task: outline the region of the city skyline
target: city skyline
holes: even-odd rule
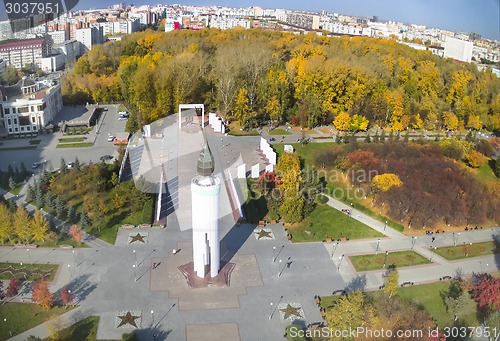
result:
[[[424,25],[428,27],[436,28],[458,32],[475,32],[486,38],[500,40],[500,0],[483,0],[479,7],[476,2],[465,0],[457,0],[452,2],[447,0],[409,0],[405,1],[387,0],[376,1],[368,0],[349,0],[302,2],[304,1],[291,0],[285,3],[278,1],[248,0],[223,0],[219,1],[209,0],[177,0],[171,3],[159,2],[152,0],[140,0],[131,2],[136,6],[150,4],[173,4],[202,6],[209,5],[236,7],[247,7],[258,6],[266,9],[279,8],[318,12],[325,9],[330,13],[336,13],[355,16],[366,17],[378,16],[379,20],[390,21],[400,21],[407,24]],[[115,0],[90,0],[84,2],[82,1],[75,7],[79,9],[105,7],[119,2]]]

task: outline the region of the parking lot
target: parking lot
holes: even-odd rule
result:
[[[118,156],[117,148],[112,142],[108,142],[108,136],[123,133],[126,125],[126,120],[118,120],[118,105],[99,105],[99,108],[103,108],[103,112],[98,119],[96,124],[90,132],[84,135],[75,135],[67,136],[59,132],[44,134],[40,134],[35,138],[21,138],[0,140],[0,169],[7,170],[9,163],[13,166],[19,166],[22,162],[30,170],[34,162],[39,162],[42,164],[38,167],[33,169],[34,173],[40,172],[45,166],[49,169],[58,169],[62,158],[67,162],[74,161],[77,156],[81,163],[100,162],[102,156],[107,155]],[[81,136],[86,138],[84,142],[94,142],[93,147],[73,148],[56,148],[61,138],[72,137]],[[84,105],[76,107],[64,107],[54,121],[57,122],[77,119],[86,112]],[[41,140],[36,149],[22,149],[30,145],[29,140]]]

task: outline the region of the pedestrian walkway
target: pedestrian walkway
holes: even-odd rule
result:
[[[323,243],[336,270],[340,272],[344,282],[349,283],[363,278],[366,290],[377,290],[383,283],[383,275],[386,270],[380,270],[361,272],[357,272],[349,261],[349,255],[369,254],[412,250],[430,260],[432,264],[406,267],[398,269],[400,274],[400,282],[426,283],[427,282],[438,281],[444,276],[454,276],[458,270],[467,273],[475,272],[479,270],[489,272],[498,271],[495,255],[468,258],[455,261],[449,261],[432,252],[431,248],[481,242],[492,240],[494,235],[500,236],[500,228],[494,228],[445,233],[429,235],[407,236],[385,224],[359,211],[353,208],[351,217],[384,234],[385,238],[365,240],[357,240],[335,243]],[[352,206],[341,202],[331,197],[327,196],[329,198],[328,205],[340,211],[352,209]]]

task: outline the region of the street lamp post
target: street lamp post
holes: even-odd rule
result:
[[[383,231],[385,231],[387,226],[388,221],[386,220],[385,222]]]
[[[276,255],[275,257],[276,248],[277,247],[273,246],[273,264],[275,261],[275,259]]]
[[[76,263],[76,259],[75,250],[72,250],[72,252],[74,260],[75,265],[78,265]]]
[[[30,251],[28,247],[26,250],[27,250],[29,257],[30,263],[32,263],[31,255],[29,251]]]
[[[152,322],[153,327],[154,325],[154,312],[155,311],[151,310]]]
[[[380,239],[377,240],[376,254],[378,254],[379,246],[380,243]]]
[[[70,264],[67,265],[69,272],[70,276],[70,280],[72,278],[72,274]]]
[[[271,301],[270,305],[270,309],[269,320],[271,320],[272,316],[273,308],[273,304]]]
[[[134,273],[134,278],[136,282],[137,280],[136,270],[136,266],[134,263],[133,267]]]
[[[13,336],[12,332],[9,327],[9,333],[11,337]],[[5,317],[3,320],[5,323],[6,325],[7,320]]]
[[[383,267],[385,270],[386,264],[388,253],[388,251],[386,251],[385,254]]]
[[[340,268],[342,261],[344,257],[344,254],[342,254],[339,258],[338,268],[337,266],[337,268],[339,272]]]
[[[412,251],[416,243],[417,238],[416,236],[412,236],[412,245],[411,249]]]
[[[135,266],[137,266],[137,260],[136,251],[134,248],[133,252],[134,256]]]
[[[465,256],[467,259],[468,255],[467,248],[466,246],[466,242],[464,242],[464,250]],[[472,242],[470,242],[469,245],[472,246]]]
[[[333,260],[333,256],[335,252],[337,247],[338,247],[339,243],[338,241],[334,244],[336,245],[332,245],[332,250],[331,257]]]
[[[280,258],[278,265],[278,277],[282,276],[281,275],[281,265],[282,261]]]

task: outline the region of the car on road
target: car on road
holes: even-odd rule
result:
[[[107,139],[108,142],[113,142],[115,138],[115,136],[111,135],[109,135]]]
[[[67,165],[67,169],[70,169],[74,167],[74,162],[69,162]]]
[[[100,157],[101,162],[102,161],[106,161],[114,159],[113,158],[113,156],[109,155],[104,155]]]
[[[40,165],[40,163],[39,162],[35,162],[32,164],[32,168],[35,169],[39,167]]]

